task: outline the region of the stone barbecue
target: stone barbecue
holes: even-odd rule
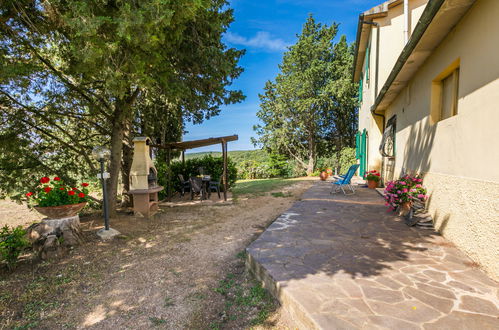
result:
[[[150,148],[151,140],[147,137],[137,137],[133,139],[134,147],[134,154],[130,174],[130,189],[129,194],[133,195],[133,208],[136,214],[138,214],[144,217],[149,217],[158,211],[158,192],[164,189],[162,186],[158,186],[157,181],[157,171],[153,164],[152,155]]]

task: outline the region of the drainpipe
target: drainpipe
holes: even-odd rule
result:
[[[408,0],[404,0],[404,45],[408,43],[409,35],[409,11]]]

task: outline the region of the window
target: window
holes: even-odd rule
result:
[[[365,77],[367,84],[369,84],[370,76],[369,63],[370,65],[370,50],[371,46],[370,41],[369,43],[366,50],[365,61]]]
[[[396,127],[396,115],[393,115],[387,122],[385,129],[383,133],[382,140],[379,149],[380,152],[383,157],[395,157],[395,149]]]
[[[431,116],[433,124],[434,123],[451,117],[457,115],[458,111],[459,74],[459,60],[456,60],[433,80],[432,93]]]

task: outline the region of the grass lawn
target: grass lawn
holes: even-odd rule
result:
[[[256,195],[260,195],[268,192],[275,191],[297,183],[302,180],[299,178],[288,179],[278,178],[274,178],[272,179],[266,179],[244,180],[237,180],[236,184],[232,190],[234,196],[250,194]]]

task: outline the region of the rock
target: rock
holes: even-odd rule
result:
[[[115,236],[120,235],[120,232],[114,229],[110,228],[108,229],[110,230],[106,230],[103,228],[97,232],[97,234],[102,240],[106,240],[113,239]]]

